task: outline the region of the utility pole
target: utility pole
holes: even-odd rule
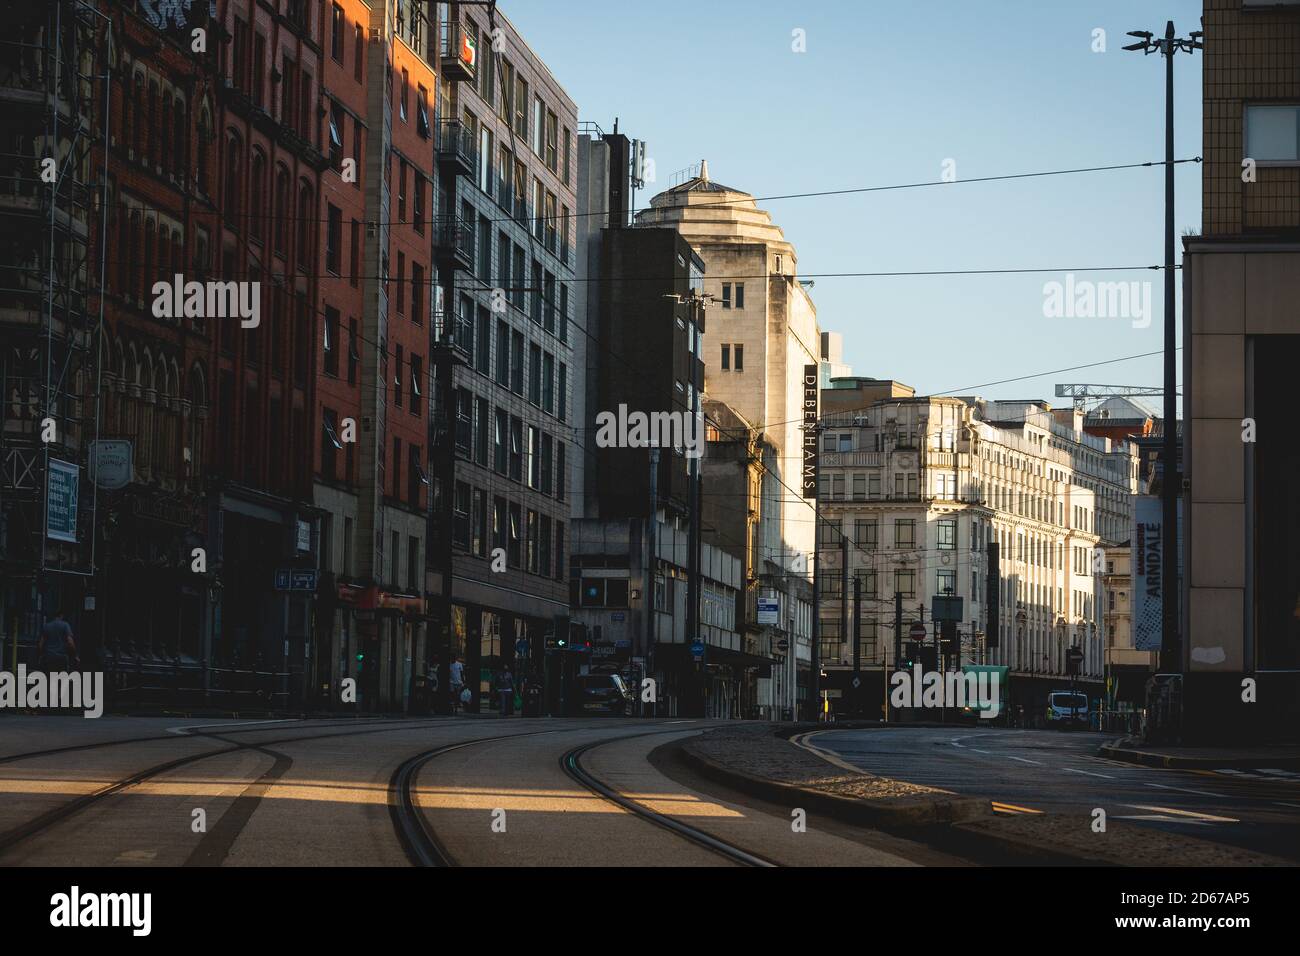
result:
[[[814,721],[819,719],[820,705],[820,682],[819,678],[820,668],[819,650],[820,632],[820,589],[819,585],[820,569],[819,555],[820,549],[821,519],[819,510],[814,506],[813,592],[810,655],[809,698]]]
[[[1162,593],[1163,597],[1162,638],[1159,667],[1165,673],[1181,673],[1182,657],[1179,608],[1177,504],[1181,490],[1181,475],[1178,460],[1175,311],[1174,160],[1173,59],[1176,52],[1191,52],[1202,47],[1200,31],[1193,31],[1186,39],[1176,37],[1173,22],[1167,21],[1165,36],[1157,39],[1147,31],[1129,31],[1139,41],[1124,47],[1125,51],[1158,52],[1165,57],[1166,100],[1165,105],[1164,364],[1164,413],[1162,497]]]
[[[862,681],[861,672],[860,647],[861,613],[861,578],[855,574],[853,581],[853,674],[850,712],[855,716],[860,716],[862,694],[861,685]]]
[[[840,539],[841,576],[841,647],[847,637],[849,626],[849,539],[841,532]]]
[[[649,511],[645,528],[646,548],[646,566],[644,571],[645,645],[646,668],[644,676],[657,680],[655,669],[655,581],[657,566],[657,481],[659,466],[659,449],[653,446],[649,450],[650,471],[649,476]],[[651,703],[651,716],[657,716],[657,687]],[[641,689],[638,695],[638,709],[644,711],[643,701],[644,693]]]

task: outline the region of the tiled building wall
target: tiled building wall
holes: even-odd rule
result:
[[[1246,103],[1298,103],[1300,94],[1300,7],[1243,9],[1243,0],[1205,0],[1203,21],[1207,44],[1204,51],[1203,106],[1204,169],[1203,174],[1203,235],[1213,237],[1300,229],[1300,167],[1258,167],[1254,184],[1242,182],[1242,164],[1245,154],[1243,112]]]

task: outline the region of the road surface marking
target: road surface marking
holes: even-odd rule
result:
[[[1191,818],[1196,820],[1212,822],[1241,822],[1234,818],[1222,817],[1209,814],[1157,806],[1124,804],[1128,807],[1141,810],[1152,811],[1163,814],[1171,814],[1181,817]]]
[[[1130,815],[1114,816],[1113,819],[1126,820],[1141,820],[1165,822],[1176,822],[1182,824],[1186,824],[1204,826],[1209,826],[1208,822],[1196,820],[1192,820],[1160,814],[1152,814],[1148,815]]]
[[[834,765],[859,775],[870,775],[868,772],[845,761],[833,753],[808,742],[811,737],[826,732],[824,731],[813,731],[791,737],[789,741]]]
[[[975,748],[969,748],[974,752],[987,755],[991,752],[990,751],[982,750]]]
[[[667,721],[666,724],[675,724],[695,722],[695,719],[681,719],[679,720]]]
[[[298,718],[272,719],[256,721],[229,722],[194,725],[182,725],[165,729],[170,733],[188,735],[193,731],[214,728],[225,728],[260,725],[277,724],[292,722],[301,722]]]
[[[1150,787],[1182,792],[1191,794],[1221,798],[1226,798],[1226,796],[1221,794],[1184,788],[1156,783],[1147,783],[1146,785]]]
[[[1074,768],[1060,768],[1065,772],[1073,772],[1106,779],[1114,779],[1114,777],[1110,775],[1102,774],[1083,770]]]
[[[1300,804],[1289,803],[1283,802],[1276,802],[1275,801],[1276,805],[1293,808],[1300,809]]]
[[[995,812],[1017,813],[1042,814],[1044,811],[994,801],[990,804]]]
[[[1011,759],[1027,763],[1041,766],[1042,764],[1039,762],[1016,756],[1012,755],[1008,755],[1009,759]]]

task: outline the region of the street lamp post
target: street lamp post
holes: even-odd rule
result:
[[[1181,483],[1177,452],[1176,361],[1174,261],[1175,251],[1174,223],[1173,68],[1174,54],[1180,51],[1190,53],[1202,47],[1200,30],[1191,32],[1188,38],[1176,38],[1173,22],[1167,21],[1165,36],[1157,39],[1147,31],[1130,31],[1138,41],[1123,48],[1127,51],[1158,52],[1165,57],[1166,75],[1165,132],[1164,383],[1164,415],[1162,497],[1162,585],[1163,605],[1160,668],[1166,672],[1180,672],[1182,657],[1179,624],[1177,504]]]

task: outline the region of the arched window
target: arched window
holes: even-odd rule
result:
[[[117,294],[124,298],[129,298],[131,291],[130,257],[126,253],[131,247],[131,215],[123,209],[120,214],[117,254]]]
[[[162,112],[157,119],[161,142],[161,149],[160,164],[164,174],[171,170],[173,163],[173,129],[170,120],[173,113],[173,109],[171,93],[167,91],[164,95]]]
[[[206,378],[202,364],[196,362],[189,371],[188,394],[191,405],[189,417],[187,438],[189,454],[189,465],[183,472],[192,480],[197,481],[203,473],[205,430],[208,402]]]
[[[121,98],[120,105],[122,116],[122,123],[118,145],[124,152],[134,145],[133,137],[134,133],[133,126],[135,113],[132,107],[132,99],[133,77],[128,63],[121,79]]]
[[[312,221],[312,188],[304,181],[300,186],[299,195],[298,218],[298,260],[300,268],[310,272],[312,264],[312,240],[315,225]]]
[[[176,176],[184,182],[187,175],[188,162],[187,149],[187,132],[185,104],[178,96],[174,104],[172,121],[174,138],[173,149],[173,165]]]
[[[136,72],[135,77],[131,109],[134,115],[134,121],[135,125],[133,147],[136,161],[145,162],[146,126],[142,112],[145,108],[145,85],[144,74],[142,70]]]
[[[144,257],[141,266],[144,276],[144,286],[147,294],[151,294],[152,288],[156,280],[156,264],[154,260],[155,238],[155,227],[152,218],[145,221],[144,240]]]
[[[261,243],[264,233],[264,210],[266,163],[265,157],[260,149],[255,149],[253,153],[250,188],[249,227],[249,235],[253,239]]]
[[[240,231],[241,225],[239,218],[241,206],[239,190],[240,184],[240,171],[243,165],[242,146],[238,136],[232,134],[228,139],[226,162],[226,173],[224,203],[226,226],[236,232]]]
[[[140,210],[134,210],[131,215],[130,244],[130,253],[128,257],[128,267],[130,271],[130,293],[132,298],[138,301],[142,298],[140,292],[143,276],[140,259],[143,230]]]
[[[209,104],[205,102],[200,112],[199,127],[199,139],[196,152],[198,168],[197,177],[199,189],[205,193],[210,193],[209,172],[209,152],[213,138],[211,115]]]
[[[287,255],[287,233],[288,223],[291,213],[290,177],[287,169],[283,166],[279,166],[277,172],[276,193],[275,252],[282,256]]]
[[[148,166],[157,166],[160,152],[161,134],[159,127],[159,87],[157,81],[150,81],[148,95],[148,145],[145,160]]]

